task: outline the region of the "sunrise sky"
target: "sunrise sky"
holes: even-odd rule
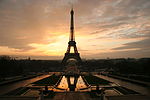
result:
[[[22,56],[30,56],[34,58],[43,59],[62,59],[67,49],[68,41],[69,41],[70,13],[71,8],[72,4],[75,12],[75,39],[77,43],[77,48],[81,55],[81,58],[91,59],[104,58],[117,58],[130,57],[137,58],[146,57],[150,57],[150,0],[0,0],[0,55],[12,55],[21,57]]]

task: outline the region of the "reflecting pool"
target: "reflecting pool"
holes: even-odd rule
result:
[[[67,78],[64,76],[63,76],[58,86],[57,87],[57,88],[67,90],[68,88]]]
[[[83,89],[87,88],[87,86],[84,81],[82,77],[83,76],[79,76],[77,80],[77,82],[75,86],[76,86],[75,91],[81,91]],[[68,91],[69,91],[69,88],[67,80],[67,77],[63,76],[62,77],[62,78],[58,86],[57,85],[57,89]],[[70,81],[70,84],[73,85],[74,85],[75,77],[69,77],[70,79],[68,81]]]

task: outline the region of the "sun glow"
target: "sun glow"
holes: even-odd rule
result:
[[[48,55],[51,56],[49,55],[55,56],[59,56],[63,55],[66,50],[67,47],[68,46],[63,44],[67,44],[67,41],[66,41],[68,37],[69,36],[63,35],[61,35],[57,37],[57,41],[53,42],[54,43],[44,44],[38,44],[34,43],[30,44],[30,46],[35,48],[34,51],[44,52],[43,53],[44,55]]]

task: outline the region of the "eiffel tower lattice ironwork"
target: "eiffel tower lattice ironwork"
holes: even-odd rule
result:
[[[68,47],[64,57],[62,61],[63,65],[66,65],[67,61],[72,58],[76,60],[77,60],[78,64],[81,64],[82,60],[81,62],[80,54],[78,52],[76,45],[74,31],[74,13],[73,8],[70,13],[71,15],[70,31],[70,36],[68,44]],[[73,49],[74,53],[71,52],[71,48],[75,49],[74,50]]]

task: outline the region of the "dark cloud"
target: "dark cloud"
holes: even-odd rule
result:
[[[140,29],[145,30],[146,25],[150,25],[150,23],[148,23],[150,19],[150,15],[147,15],[150,13],[148,13],[150,9],[150,1],[148,0],[115,0],[116,1],[104,2],[102,6],[103,7],[95,8],[98,9],[94,11],[97,11],[97,15],[94,16],[97,16],[95,20],[92,20],[92,17],[91,20],[91,21],[87,23],[87,26],[94,27],[96,27],[96,31],[91,32],[89,33],[95,34],[99,34],[106,31],[113,29],[117,29],[119,28],[126,27],[126,30],[129,28],[125,26],[132,25],[131,29],[132,28],[136,28],[137,25],[141,25]],[[98,12],[100,11],[103,13],[99,15]],[[117,32],[116,30],[117,34],[119,31]],[[120,33],[122,34],[121,31]],[[125,30],[124,28],[123,30]],[[110,34],[112,34],[111,32]],[[124,32],[123,34],[125,34]],[[132,35],[131,37],[133,37]],[[145,27],[142,27],[143,26]],[[130,31],[130,28],[129,29]]]
[[[105,8],[105,12],[104,12],[103,16],[109,16],[107,15],[112,16],[117,16],[115,15],[120,16],[128,16],[143,15],[147,15],[147,14],[150,10],[150,1],[148,0],[118,0],[115,2],[114,2],[115,0],[113,2],[113,4],[107,4]]]
[[[125,39],[138,38],[144,38],[149,37],[150,39],[150,33],[149,35],[150,31],[150,30],[141,30],[143,31],[139,31],[133,32],[129,34],[128,33],[124,34],[120,34],[119,33],[118,38]]]
[[[141,51],[144,50],[149,50],[150,52],[150,45],[149,47],[150,42],[150,38],[148,38],[140,41],[128,43],[124,44],[124,46],[115,48],[112,50],[117,50],[130,49],[140,49]],[[140,53],[140,52],[139,51],[139,53]]]
[[[144,50],[134,50],[120,51],[110,52],[102,53],[98,53],[93,55],[89,55],[88,57],[96,59],[97,58],[108,58],[106,57],[113,58],[137,58],[146,57],[150,57],[150,50],[146,50],[148,49]]]

